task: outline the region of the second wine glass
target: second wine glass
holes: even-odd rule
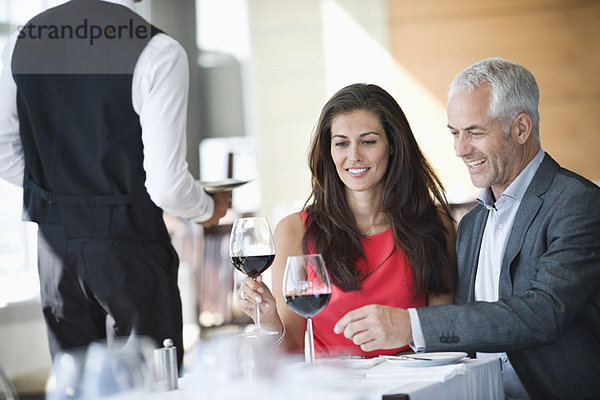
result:
[[[271,265],[275,256],[275,245],[273,236],[267,220],[263,217],[252,217],[248,218],[239,218],[234,220],[230,238],[230,256],[233,266],[241,272],[255,279]],[[247,336],[270,335],[278,334],[277,332],[263,329],[260,324],[260,315],[259,304],[254,301],[254,318],[255,324],[254,329],[241,335]]]
[[[288,306],[296,313],[306,318],[307,322],[308,348],[305,352],[307,362],[311,364],[314,363],[314,344],[312,324],[312,317],[322,311],[328,303],[331,295],[331,285],[329,276],[323,259],[320,254],[315,254],[311,255],[291,256],[287,258],[283,282],[283,295]]]

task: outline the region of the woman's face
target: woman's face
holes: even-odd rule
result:
[[[373,114],[364,110],[358,110],[347,113],[339,114],[333,118],[331,126],[331,147],[330,152],[339,177],[349,190],[359,192],[372,190],[385,184],[383,179],[387,170],[390,148],[386,134],[378,118]]]

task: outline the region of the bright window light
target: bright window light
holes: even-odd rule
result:
[[[30,19],[34,16],[41,12],[45,9],[45,0],[20,0],[18,1],[9,1],[9,15],[10,23],[14,25],[23,25]]]
[[[0,0],[0,23],[8,23],[9,21],[9,9],[8,4],[9,6],[9,0]]]
[[[21,221],[22,199],[22,189],[1,179],[0,180],[0,220],[0,271],[0,307],[12,302],[16,302],[36,298],[39,293],[39,284],[37,272],[37,224]]]
[[[330,0],[325,0],[321,3],[323,23],[323,38],[327,85],[328,93],[332,93],[349,84],[359,82],[366,82],[375,83],[383,87],[390,87],[393,82],[393,60],[386,48],[376,41],[370,33],[342,8],[338,1]]]
[[[230,54],[241,60],[248,59],[250,50],[247,3],[246,0],[197,0],[196,6],[197,14],[197,43],[199,48],[204,51]]]

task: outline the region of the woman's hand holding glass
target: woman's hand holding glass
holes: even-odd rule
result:
[[[276,308],[276,300],[267,286],[262,280],[262,275],[255,279],[248,277],[243,280],[237,292],[237,300],[240,307],[243,312],[254,319],[254,307],[257,303],[259,307],[261,325],[270,331],[275,331],[281,334],[283,324]]]

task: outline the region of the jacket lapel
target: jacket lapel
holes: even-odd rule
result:
[[[512,283],[510,267],[511,264],[521,249],[525,235],[527,231],[542,205],[543,201],[541,197],[548,189],[556,173],[561,167],[546,153],[544,158],[525,193],[522,199],[513,224],[508,240],[502,264],[499,286],[499,295],[501,298],[512,294]]]
[[[462,271],[466,279],[458,284],[468,284],[468,302],[474,302],[474,291],[476,275],[480,251],[482,239],[489,211],[483,206],[479,205],[480,210],[478,212],[475,218],[475,222],[473,228],[471,242],[472,243],[471,248],[467,253],[468,258],[464,261],[463,265],[467,267],[467,271]]]

